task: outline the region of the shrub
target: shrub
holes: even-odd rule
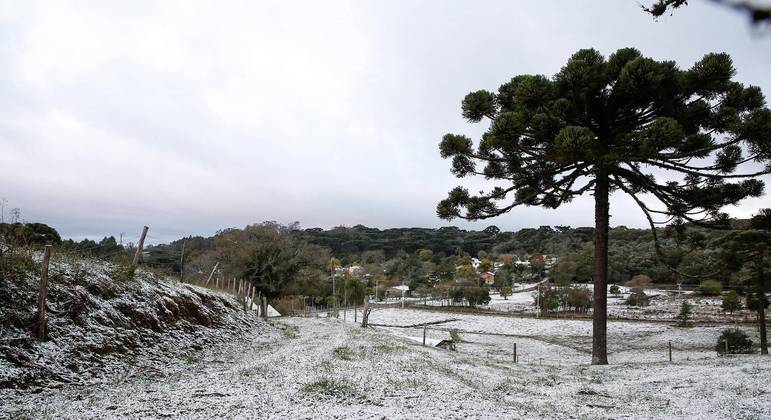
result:
[[[723,298],[721,306],[722,310],[733,314],[733,312],[743,309],[743,305],[739,295],[734,291],[729,291]]]
[[[626,304],[632,306],[647,306],[649,303],[649,296],[645,294],[644,290],[641,288],[633,288],[629,296],[626,301]]]
[[[540,286],[534,296],[534,302],[539,308],[542,313],[557,310],[560,304],[560,294],[558,290],[550,285],[546,285],[544,286]]]
[[[467,301],[470,306],[485,305],[489,303],[491,299],[489,293],[489,288],[485,287],[464,287],[463,290],[463,296]]]
[[[723,286],[719,281],[715,280],[704,280],[700,285],[700,291],[705,295],[713,296],[718,295],[722,292]]]
[[[570,287],[567,291],[565,302],[565,306],[572,310],[579,312],[586,312],[592,305],[592,292],[588,288],[580,287]]]
[[[748,354],[752,353],[752,342],[744,331],[737,329],[728,329],[723,330],[718,340],[715,349],[718,354],[725,355],[727,347],[728,353],[726,354]]]
[[[619,286],[615,284],[614,284],[610,286],[609,291],[612,295],[616,295],[617,296],[621,294],[621,291]]]
[[[461,338],[457,329],[451,329],[450,332],[450,336],[453,343],[457,343],[456,344],[461,342]]]

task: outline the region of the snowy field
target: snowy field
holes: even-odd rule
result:
[[[534,356],[526,363],[514,363],[501,357],[490,357],[479,350],[495,340],[511,341],[511,336],[491,336],[490,343],[477,343],[479,335],[463,332],[459,353],[424,346],[381,329],[365,329],[333,319],[291,318],[272,321],[277,329],[203,351],[198,355],[170,364],[162,372],[142,372],[131,378],[119,378],[92,386],[64,386],[60,389],[0,390],[0,417],[23,418],[358,418],[669,418],[762,418],[771,416],[771,386],[766,379],[771,375],[771,364],[759,355],[687,360],[679,356],[675,362],[623,360],[619,353],[625,328],[631,329],[629,336],[653,338],[652,347],[663,340],[682,337],[696,347],[708,331],[671,330],[659,325],[612,323],[610,341],[616,348],[609,366],[588,366],[588,355],[559,343],[549,344],[538,338],[520,343],[539,343],[546,350],[567,356],[576,351],[574,362],[558,366],[534,363]],[[507,318],[462,316],[462,320],[435,325],[477,331],[569,337],[588,333],[588,323]],[[431,319],[440,321],[443,314],[409,310],[402,312],[390,310],[373,311],[373,321],[396,322],[406,325]],[[405,334],[416,334],[408,328],[391,328]],[[523,350],[527,355],[530,344],[523,344]],[[649,340],[640,340],[636,346],[641,346]]]
[[[423,323],[428,323],[426,336],[433,340],[448,339],[450,330],[457,329],[464,341],[458,346],[458,351],[497,361],[506,361],[512,359],[513,343],[517,344],[519,360],[525,363],[556,365],[572,365],[590,362],[592,326],[591,320],[576,320],[545,318],[540,319],[491,315],[476,315],[428,310],[388,308],[372,310],[369,322],[379,328],[400,336],[422,342]],[[608,350],[611,363],[658,362],[668,360],[668,345],[672,342],[674,360],[688,360],[717,357],[714,347],[718,337],[726,325],[701,325],[688,328],[681,328],[667,323],[612,321],[608,323]],[[753,325],[741,326],[757,344],[757,333]],[[345,317],[348,322],[353,322],[352,310]]]

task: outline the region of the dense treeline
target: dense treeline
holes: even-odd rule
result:
[[[383,290],[390,286],[405,284],[413,290],[428,293],[438,285],[477,287],[481,285],[478,273],[495,270],[495,289],[543,275],[543,267],[525,267],[512,263],[517,260],[526,261],[536,255],[547,254],[558,258],[548,274],[554,282],[562,284],[592,282],[592,228],[573,228],[565,226],[530,228],[505,233],[493,225],[479,232],[454,227],[377,229],[363,226],[301,229],[299,224],[282,225],[271,221],[240,228],[225,229],[210,237],[192,236],[171,242],[146,247],[142,260],[145,265],[190,280],[201,280],[209,276],[215,264],[220,263],[216,275],[228,279],[236,278],[249,280],[268,296],[298,295],[317,296],[326,300],[332,293],[329,262],[333,256],[341,267],[360,265],[368,275],[364,286],[372,289],[378,284]],[[743,276],[729,250],[719,242],[727,231],[689,227],[684,233],[671,227],[659,230],[663,261],[657,258],[650,230],[621,227],[610,230],[609,275],[611,283],[622,283],[642,274],[656,283],[700,284],[706,279],[717,280],[726,288],[743,289]],[[24,245],[51,243],[66,252],[98,257],[124,256],[131,252],[131,245],[119,244],[114,237],[106,237],[98,241],[87,239],[77,242],[70,239],[62,241],[55,229],[43,224],[0,224],[0,232],[7,241]],[[336,293],[342,301],[350,279],[340,279],[343,290]],[[733,221],[734,232],[747,227],[747,221]],[[481,265],[474,270],[471,266],[471,257],[481,259]]]

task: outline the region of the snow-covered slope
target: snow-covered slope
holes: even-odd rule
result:
[[[46,341],[38,342],[29,337],[34,316],[39,278],[36,272],[25,272],[0,278],[0,319],[4,320],[0,340],[0,389],[23,387],[61,382],[72,383],[91,383],[131,374],[137,365],[147,369],[163,365],[173,358],[178,358],[252,330],[269,328],[252,312],[246,314],[232,296],[185,284],[173,279],[157,276],[140,268],[133,276],[126,275],[125,268],[97,260],[53,258],[50,269],[50,285],[48,295],[48,327]]]

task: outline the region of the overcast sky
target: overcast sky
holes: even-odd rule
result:
[[[590,195],[556,211],[522,207],[498,218],[476,223],[437,220],[435,206],[455,184],[476,185],[450,175],[448,162],[439,157],[437,143],[447,131],[477,136],[486,126],[466,124],[460,114],[460,101],[468,91],[496,88],[514,75],[526,73],[553,75],[576,49],[594,47],[606,55],[630,45],[657,59],[672,59],[687,68],[707,52],[724,51],[733,56],[739,80],[761,86],[768,96],[771,91],[771,34],[758,34],[743,16],[701,1],[655,23],[634,0],[576,1],[294,1],[130,2],[86,1],[59,2],[1,1],[0,15],[0,196],[9,200],[5,208],[19,207],[25,220],[49,223],[66,237],[137,236],[143,224],[150,225],[153,243],[268,220],[314,227],[363,224],[376,227],[436,227],[450,224],[480,229],[492,223],[506,230],[546,224],[592,225],[593,217]],[[631,202],[616,194],[612,200],[612,225],[643,226],[644,218]],[[743,217],[770,203],[765,196],[728,212]]]

